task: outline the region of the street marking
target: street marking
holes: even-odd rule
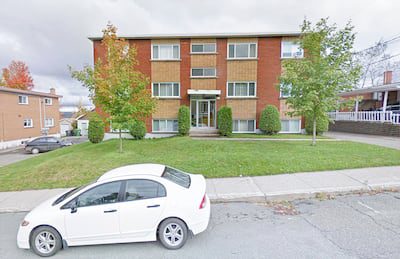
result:
[[[358,201],[358,204],[372,211],[377,214],[381,214],[382,213],[365,204],[360,201]]]

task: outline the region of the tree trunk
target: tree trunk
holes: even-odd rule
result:
[[[122,136],[121,129],[119,129],[119,152],[122,153]]]
[[[315,146],[316,144],[316,116],[314,116],[313,119],[313,133],[312,142],[312,146]]]

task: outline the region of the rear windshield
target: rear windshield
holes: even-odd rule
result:
[[[166,166],[164,171],[162,177],[171,181],[183,187],[188,188],[190,187],[191,181],[190,176],[187,174],[183,172],[176,169],[172,168]]]

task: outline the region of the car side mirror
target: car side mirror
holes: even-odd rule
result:
[[[78,208],[77,204],[78,205],[77,203],[79,203],[75,200],[71,205],[70,209],[72,210],[69,212],[74,213],[78,212],[77,211],[77,206]]]

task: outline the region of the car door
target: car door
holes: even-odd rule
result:
[[[165,187],[160,183],[156,181],[144,179],[134,179],[125,181],[125,197],[123,197],[124,202],[120,203],[120,223],[121,237],[129,240],[130,241],[150,241],[155,239],[155,232],[161,216],[166,204],[167,195]]]
[[[37,148],[41,151],[43,152],[48,151],[46,138],[39,138],[37,139],[36,139],[33,145],[33,146]]]
[[[47,139],[47,145],[48,151],[54,150],[60,147],[60,143],[59,142],[56,138],[50,137],[48,138]]]
[[[111,243],[116,239],[120,238],[119,225],[119,204],[121,185],[121,181],[115,181],[97,186],[81,194],[66,206],[70,209],[64,209],[65,217],[64,215],[67,240],[69,245],[83,245],[88,244]],[[71,209],[74,205],[75,203],[76,209]]]

